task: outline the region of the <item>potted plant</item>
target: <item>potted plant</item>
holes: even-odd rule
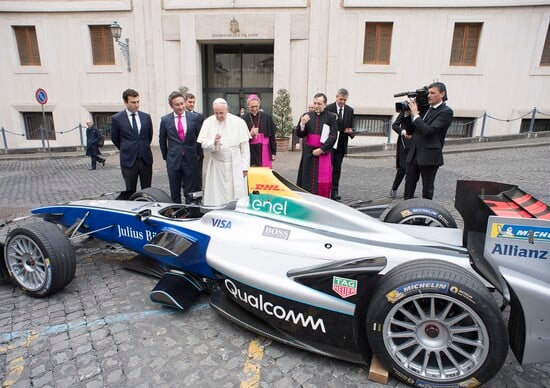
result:
[[[278,150],[283,151],[287,151],[289,146],[289,140],[294,129],[292,116],[292,112],[290,104],[290,95],[287,89],[279,89],[273,104],[273,119],[277,129],[275,134],[277,143]]]

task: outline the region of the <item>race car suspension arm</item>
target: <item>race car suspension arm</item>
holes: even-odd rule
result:
[[[69,237],[69,239],[72,239],[77,232],[80,227],[84,222],[90,213],[88,210],[82,219],[78,218],[76,219],[75,223],[68,228],[65,232],[65,235]]]
[[[77,219],[73,225],[72,225],[65,231],[65,235],[67,235],[69,239],[73,239],[78,232],[79,229],[82,225],[90,213],[88,210],[82,219]],[[93,234],[103,230],[109,229],[115,226],[114,224],[107,226],[91,231],[90,231],[83,233],[79,233],[79,236],[85,236]]]

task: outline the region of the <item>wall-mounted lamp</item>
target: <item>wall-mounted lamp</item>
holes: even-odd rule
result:
[[[131,71],[130,59],[129,48],[129,40],[127,37],[125,40],[126,43],[120,41],[122,27],[115,21],[114,21],[112,25],[110,25],[111,32],[113,37],[118,44],[123,54],[127,61],[127,66],[128,71]]]

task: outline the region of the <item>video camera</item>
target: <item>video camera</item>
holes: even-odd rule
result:
[[[403,92],[395,94],[394,93],[394,97],[399,97],[406,96],[409,98],[414,98],[418,107],[419,111],[421,115],[428,110],[429,106],[428,97],[428,87],[424,86],[423,88],[412,91]],[[396,102],[395,105],[395,109],[397,113],[406,112],[410,110],[407,100],[404,101]]]

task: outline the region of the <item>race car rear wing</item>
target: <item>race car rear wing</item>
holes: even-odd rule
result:
[[[464,222],[464,244],[466,244],[466,237],[470,231],[473,231],[485,233],[487,226],[488,217],[492,215],[519,218],[533,218],[550,220],[550,209],[548,205],[520,189],[515,185],[486,181],[473,181],[459,180],[457,183],[455,201],[455,208],[460,212]]]
[[[456,187],[455,206],[463,218],[463,244],[469,251],[473,268],[498,289],[506,301],[510,300],[510,293],[507,285],[499,271],[484,258],[484,248],[486,240],[486,234],[489,216],[501,216],[528,219],[550,219],[550,208],[546,204],[520,189],[516,185],[487,181],[473,181],[459,180]]]
[[[504,299],[502,310],[509,302],[511,306],[508,323],[510,346],[520,363],[547,362],[549,359],[547,346],[550,330],[550,314],[547,309],[540,307],[547,305],[550,295],[550,268],[548,264],[550,233],[550,207],[514,185],[493,182],[475,181],[457,181],[455,206],[462,216],[464,221],[463,241],[470,254],[472,267],[499,290]]]

